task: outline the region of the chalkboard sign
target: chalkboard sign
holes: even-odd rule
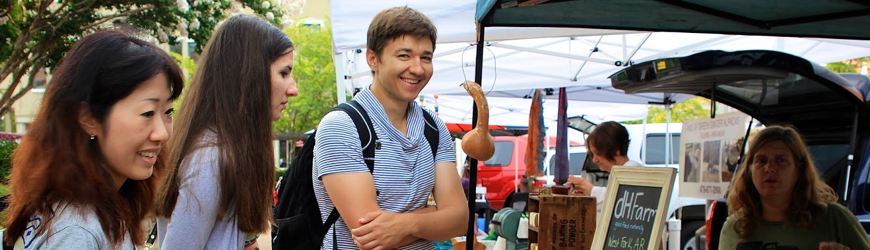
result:
[[[649,239],[653,228],[658,206],[658,200],[661,195],[661,188],[653,187],[626,185],[620,185],[617,194],[617,199],[613,209],[605,242],[605,249],[646,249],[649,244]]]
[[[660,245],[662,228],[664,224],[676,169],[670,168],[649,168],[615,167],[610,175],[605,202],[602,211],[602,221],[596,229],[593,245],[593,249],[627,249],[638,250],[657,249]]]

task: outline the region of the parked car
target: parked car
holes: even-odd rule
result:
[[[527,169],[524,162],[528,140],[528,135],[522,135],[520,136],[494,136],[495,148],[495,153],[488,161],[478,161],[477,183],[486,187],[486,199],[489,203],[491,209],[497,211],[505,206],[506,200],[511,201],[514,194],[521,183],[521,179]],[[576,142],[569,142],[569,147],[578,147],[583,145]],[[550,136],[551,143],[551,147],[555,145],[555,137]]]
[[[568,147],[568,158],[569,174],[578,175],[584,174],[583,169],[587,154],[587,150],[585,146]],[[544,181],[546,185],[555,185],[554,176],[555,178],[555,149],[548,149],[546,153],[543,164],[544,170],[544,176],[537,179]]]
[[[654,92],[698,95],[734,108],[750,116],[762,124],[789,124],[795,127],[804,137],[822,178],[838,193],[841,202],[855,214],[866,230],[870,231],[870,197],[870,160],[870,140],[870,105],[867,98],[868,84],[860,84],[861,79],[866,82],[866,77],[848,76],[851,81],[797,56],[774,51],[752,50],[731,52],[717,51],[707,51],[684,57],[658,59],[629,66],[611,76],[613,86],[628,93],[641,93]],[[727,215],[727,204],[720,200],[711,207],[709,223],[706,228],[707,249],[718,249],[719,230]]]

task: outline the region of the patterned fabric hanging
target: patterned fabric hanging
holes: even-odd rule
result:
[[[543,163],[545,155],[543,142],[545,129],[544,127],[543,116],[542,97],[540,89],[536,89],[533,95],[529,114],[528,137],[527,149],[524,162],[526,167],[526,177],[531,177],[540,176],[544,174]]]
[[[558,186],[566,182],[569,174],[567,135],[567,105],[566,90],[563,86],[559,91],[558,117],[557,120],[557,137],[555,159],[556,164],[554,181]]]

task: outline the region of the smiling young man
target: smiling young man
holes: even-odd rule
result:
[[[364,161],[357,131],[350,117],[344,112],[331,112],[322,119],[316,134],[313,175],[314,188],[324,222],[333,208],[337,208],[341,216],[324,238],[322,249],[434,249],[433,240],[448,239],[465,233],[468,213],[455,165],[453,142],[444,123],[433,115],[439,134],[435,158],[423,133],[426,124],[422,110],[414,100],[430,80],[433,70],[432,61],[436,38],[436,28],[424,14],[407,7],[395,7],[380,12],[369,26],[366,57],[373,74],[373,82],[370,87],[357,94],[354,99],[366,110],[379,139],[375,152],[374,171],[370,173]],[[426,207],[429,194],[433,195],[438,206]]]

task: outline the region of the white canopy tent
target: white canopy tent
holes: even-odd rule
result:
[[[474,14],[477,3],[473,0],[442,0],[438,1],[428,0],[373,0],[361,1],[339,0],[330,0],[330,16],[332,24],[334,44],[336,51],[352,50],[358,48],[365,48],[366,42],[366,33],[370,21],[378,12],[384,9],[397,6],[408,6],[421,11],[432,19],[438,30],[438,43],[475,42],[475,29]],[[507,40],[528,38],[555,37],[625,33],[625,31],[585,29],[544,28],[487,28],[487,38],[495,40]]]
[[[665,97],[661,94],[628,95],[611,87],[608,76],[622,68],[628,62],[638,62],[664,57],[683,56],[710,49],[731,50],[759,49],[776,50],[797,55],[819,64],[870,55],[870,41],[811,38],[772,37],[658,32],[642,32],[565,28],[536,28],[492,27],[487,29],[488,46],[484,54],[483,86],[489,97],[529,97],[532,88],[550,88],[567,87],[569,100],[643,104],[661,102]],[[474,55],[475,25],[474,20],[475,0],[403,1],[364,1],[330,0],[335,50],[335,58],[340,100],[344,95],[344,91],[367,86],[371,81],[370,71],[364,57],[367,27],[374,15],[385,8],[404,5],[420,10],[432,19],[439,31],[434,63],[434,75],[423,94],[454,95],[466,95],[458,83],[474,79]],[[671,96],[671,100],[681,101],[686,96]],[[553,100],[557,95],[547,96]]]
[[[567,113],[569,116],[582,115],[588,120],[598,123],[606,121],[623,121],[643,119],[647,113],[647,104],[632,104],[577,101],[569,101]],[[438,117],[447,123],[472,124],[472,99],[466,96],[454,95],[439,95],[423,94],[417,101],[423,105],[438,113]],[[497,125],[520,127],[528,126],[529,111],[532,99],[523,99],[503,97],[490,97],[486,99],[490,110],[490,124]],[[558,100],[554,99],[545,99],[542,106],[544,121],[544,125],[547,129],[545,135],[556,135],[557,114]],[[569,130],[568,140],[583,141],[586,139],[580,131]]]
[[[646,114],[647,106],[643,104],[627,104],[574,101],[569,101],[569,107],[568,114],[583,115],[589,120],[598,122],[611,120],[622,121],[642,119]],[[471,109],[473,101],[465,96],[453,95],[435,95],[423,94],[417,101],[423,105],[438,112],[441,119],[449,123],[456,123],[471,124],[472,118]],[[490,110],[490,124],[513,126],[527,126],[531,99],[523,99],[500,97],[490,97],[486,99]],[[543,106],[545,126],[554,128],[556,123],[558,101],[554,99],[544,100]]]
[[[486,27],[486,48],[483,52],[481,84],[491,101],[499,97],[527,98],[534,88],[550,88],[567,87],[568,100],[642,104],[662,102],[667,98],[677,102],[687,96],[670,96],[663,94],[626,95],[621,91],[612,88],[608,76],[632,62],[640,62],[658,58],[684,56],[705,50],[736,50],[759,49],[780,51],[800,56],[818,64],[860,57],[870,56],[870,41],[830,39],[654,32],[648,32],[566,28],[542,28]],[[396,1],[380,0],[364,1],[330,0],[339,101],[344,98],[344,91],[367,86],[372,81],[364,56],[366,32],[369,23],[376,13],[390,7],[406,5],[421,11],[432,19],[439,31],[438,43],[435,53],[434,76],[423,92],[424,96],[436,94],[442,99],[452,95],[465,95],[458,83],[475,79],[475,51],[472,47],[476,40],[475,20],[476,0],[400,0]],[[528,102],[517,103],[509,106],[527,112]],[[595,14],[610,13],[588,9],[567,15],[584,15],[585,10]],[[466,102],[457,109],[464,107],[470,112],[470,102]],[[569,110],[569,116],[582,114]],[[559,95],[553,94],[545,98],[554,99]],[[471,181],[475,183],[476,175],[471,174]],[[497,110],[491,107],[491,114],[497,114]],[[610,9],[618,8],[618,4],[613,4]],[[683,20],[675,17],[673,23]],[[515,118],[524,122],[528,118]],[[571,108],[578,104],[570,103]]]

